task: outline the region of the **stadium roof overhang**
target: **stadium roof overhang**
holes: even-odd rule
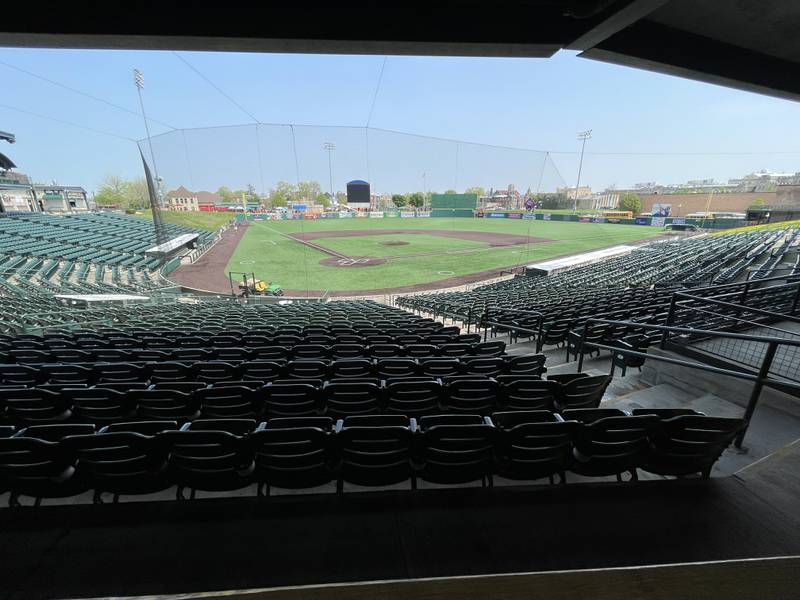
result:
[[[0,152],[0,169],[5,170],[9,170],[17,167],[16,166],[15,163],[9,158]]]
[[[578,50],[583,57],[794,99],[800,98],[800,80],[795,76],[800,62],[800,46],[796,41],[800,23],[800,3],[784,0],[493,0],[410,1],[398,3],[382,3],[366,0],[321,5],[301,3],[262,3],[257,7],[243,0],[229,0],[223,10],[194,10],[179,2],[104,3],[101,9],[91,0],[58,3],[34,1],[9,5],[0,28],[0,46],[111,48],[326,53],[549,57],[560,49]]]

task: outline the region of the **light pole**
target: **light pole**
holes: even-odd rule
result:
[[[332,180],[332,160],[331,158],[332,152],[336,147],[334,143],[330,142],[325,142],[322,147],[327,151],[328,155],[329,171],[329,183],[331,199],[333,202],[334,196]]]
[[[143,102],[142,91],[144,84],[143,74],[137,69],[133,69],[133,78],[137,91],[147,137],[148,144],[151,156],[156,183],[159,207],[163,204],[161,190],[161,178],[159,177],[152,145],[151,136]]]
[[[587,131],[579,132],[577,135],[577,140],[582,140],[582,144],[577,180],[574,200],[573,207],[573,214],[577,213],[577,204],[579,189],[585,145],[587,140],[591,138],[592,129]]]

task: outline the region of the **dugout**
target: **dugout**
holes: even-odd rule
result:
[[[466,193],[464,194],[432,194],[431,199],[431,217],[473,217],[477,204],[478,194]]]

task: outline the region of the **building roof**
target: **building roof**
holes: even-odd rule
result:
[[[183,186],[181,186],[175,190],[172,190],[167,193],[167,198],[184,197],[194,197],[195,194]]]
[[[212,204],[216,202],[220,202],[224,199],[218,194],[213,192],[203,191],[197,191],[194,195],[197,199],[199,204]]]

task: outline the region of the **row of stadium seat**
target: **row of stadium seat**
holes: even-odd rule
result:
[[[336,379],[326,383],[303,380],[280,380],[271,383],[241,382],[208,386],[195,382],[168,383],[145,387],[132,386],[123,390],[106,387],[20,388],[0,388],[0,423],[19,424],[82,422],[105,424],[131,420],[169,419],[182,422],[205,418],[249,418],[253,419],[326,415],[336,417],[376,414],[402,414],[414,417],[439,413],[489,413],[499,410],[562,410],[578,408],[597,408],[611,379],[606,376],[589,376],[584,374],[564,380],[545,380],[529,377],[506,376],[499,380],[467,376],[441,380],[430,378],[368,379]]]
[[[197,420],[180,428],[170,421],[126,423],[105,427],[95,434],[93,425],[34,426],[18,431],[0,429],[0,481],[0,488],[10,491],[9,505],[19,505],[20,495],[33,497],[38,505],[42,498],[70,497],[94,489],[94,502],[101,502],[103,492],[114,496],[149,494],[177,486],[177,499],[182,499],[187,488],[194,499],[196,491],[234,491],[257,483],[259,496],[273,488],[308,489],[336,481],[340,494],[346,483],[380,488],[409,481],[414,490],[418,480],[447,485],[477,482],[491,486],[495,476],[521,481],[558,477],[565,484],[567,471],[588,477],[615,476],[621,481],[624,472],[636,481],[638,469],[661,475],[684,476],[698,473],[707,478],[714,463],[744,425],[743,420],[708,417],[696,412],[668,410],[635,411],[631,416],[621,411],[566,411],[563,416],[545,411],[501,412],[490,415],[434,415],[413,419],[403,415],[348,417],[336,422],[326,417],[271,419],[258,425],[255,420]]]
[[[503,373],[538,375],[545,371],[545,355],[520,355],[492,357],[390,357],[373,359],[363,358],[351,358],[331,360],[301,359],[289,360],[211,361],[170,361],[82,363],[0,364],[0,385],[18,385],[31,386],[45,383],[62,384],[83,384],[124,382],[193,381],[210,382],[246,379],[269,381],[282,377],[326,379],[337,377],[365,377],[376,376],[381,378],[419,375],[441,377],[468,374],[495,376]]]
[[[187,346],[177,347],[154,345],[143,348],[126,345],[119,347],[93,347],[89,349],[71,348],[42,349],[30,348],[6,349],[0,350],[0,363],[33,364],[55,362],[66,362],[166,360],[234,360],[267,359],[277,360],[300,359],[407,357],[446,357],[499,356],[504,353],[506,345],[501,340],[475,343],[417,344],[372,343],[367,345],[356,343],[340,343],[329,346],[315,343],[303,343],[290,346],[273,344],[246,347],[238,346]]]

